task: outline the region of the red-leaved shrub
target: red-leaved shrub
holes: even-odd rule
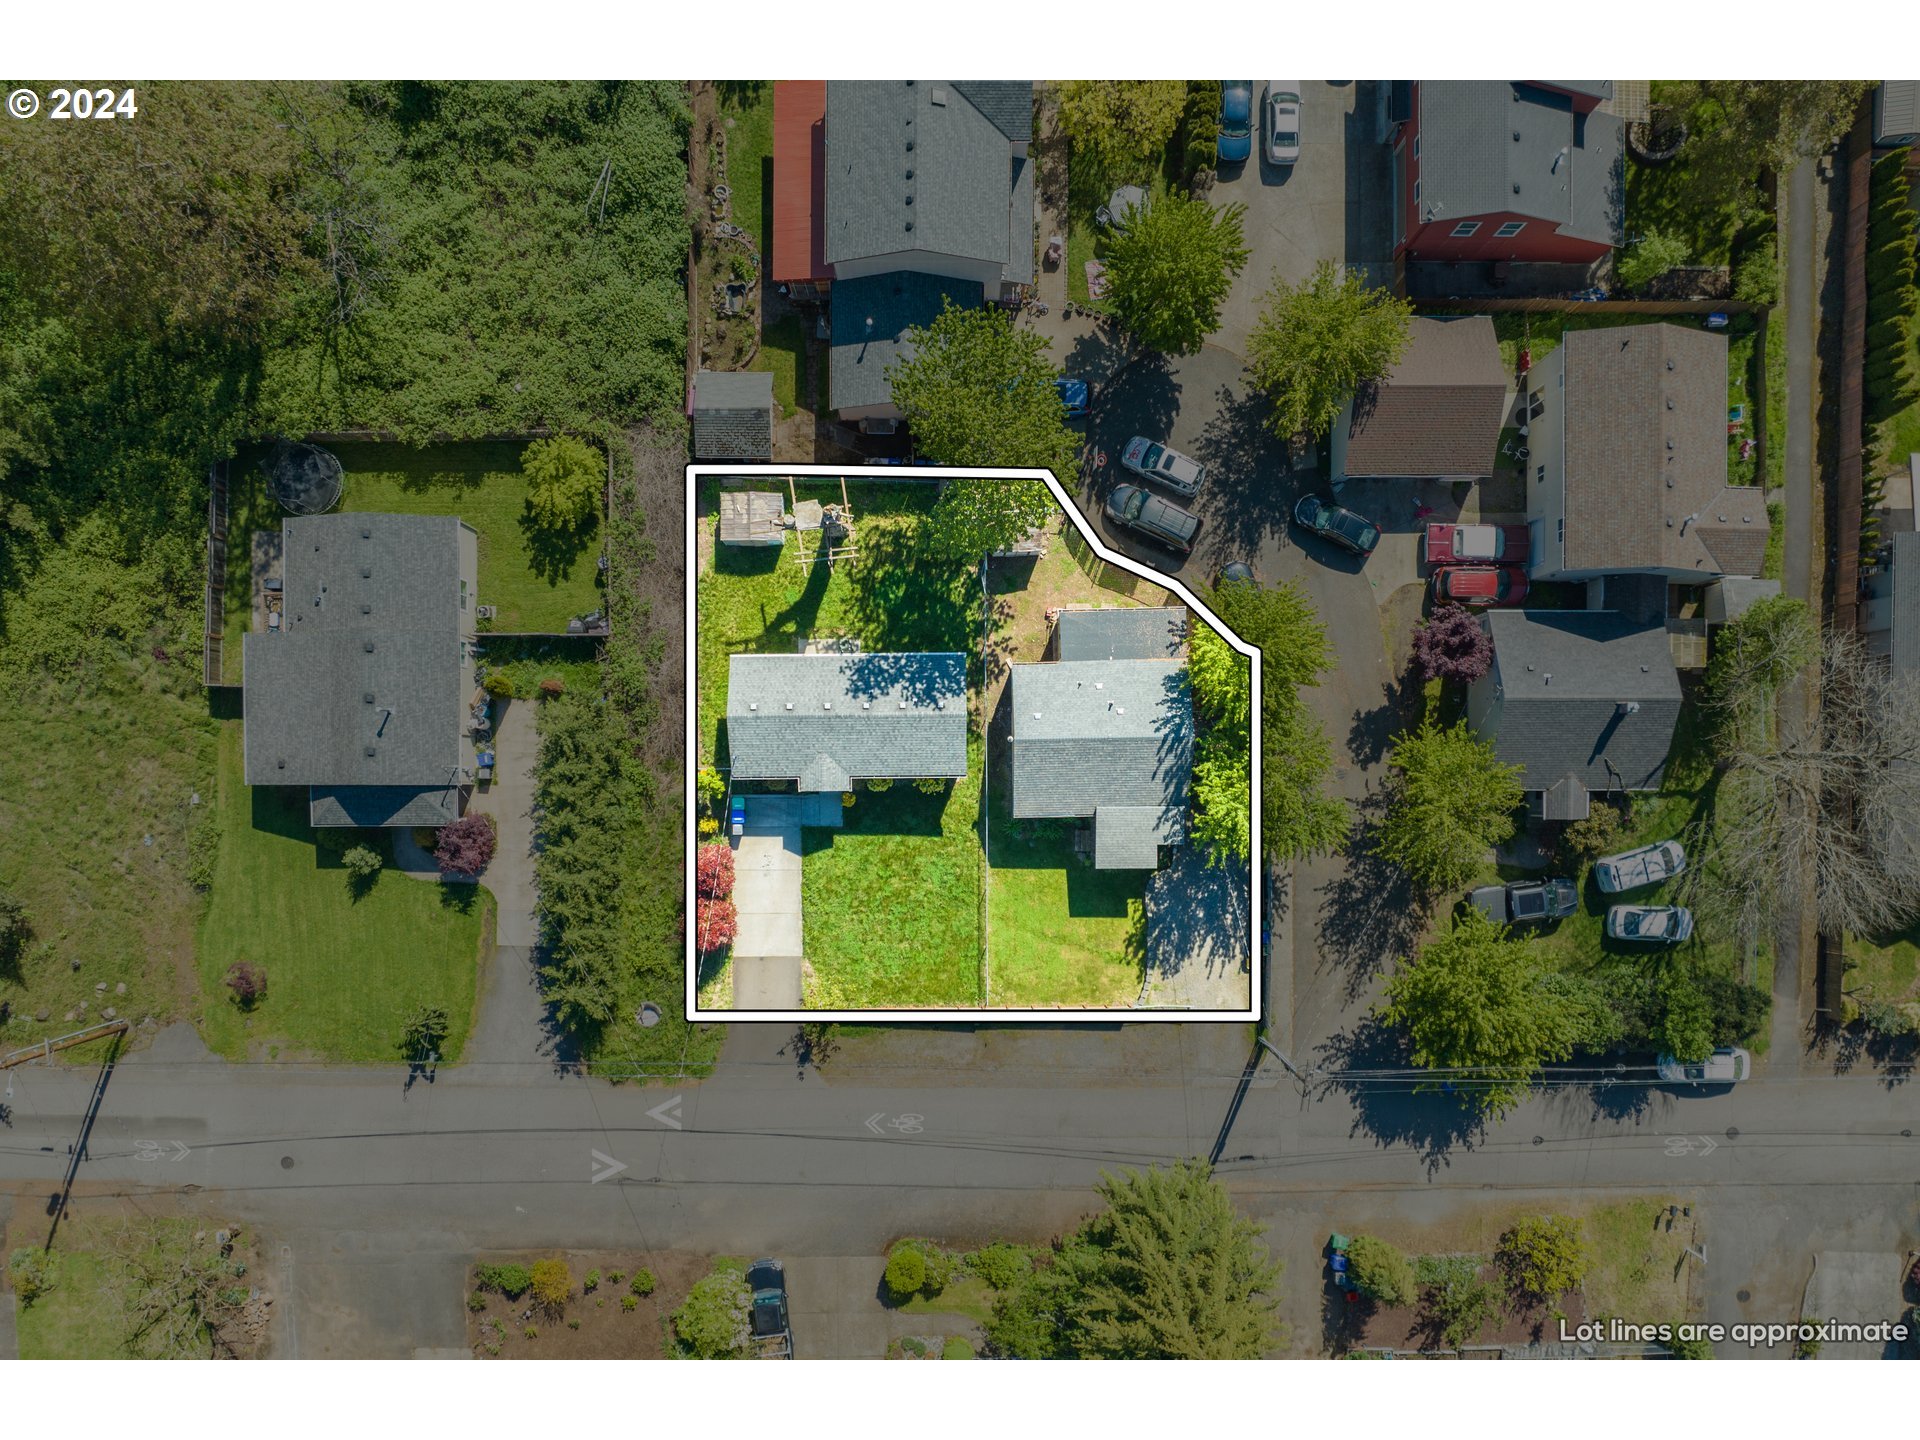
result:
[[[735,876],[733,851],[726,843],[714,842],[699,846],[696,857],[696,883],[698,895],[710,898],[724,898],[731,894]]]
[[[732,943],[737,933],[737,912],[733,903],[726,899],[701,898],[697,901],[696,916],[696,942],[701,952],[711,952],[724,948]]]
[[[448,877],[472,878],[484,870],[493,857],[497,841],[497,828],[491,816],[474,811],[440,829],[434,855],[441,874]]]
[[[1424,680],[1438,679],[1471,682],[1484,676],[1490,668],[1492,657],[1492,640],[1477,616],[1457,604],[1446,604],[1435,609],[1430,617],[1416,632],[1414,638],[1415,661]]]

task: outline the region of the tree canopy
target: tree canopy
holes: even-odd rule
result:
[[[1218,325],[1220,309],[1249,253],[1243,238],[1244,205],[1236,203],[1216,209],[1203,198],[1164,194],[1130,214],[1109,238],[1105,258],[1108,301],[1124,329],[1147,348],[1176,356],[1195,353]]]
[[[1401,356],[1407,343],[1412,306],[1386,289],[1369,285],[1361,274],[1323,260],[1310,277],[1295,287],[1276,277],[1262,301],[1261,315],[1248,341],[1248,366],[1255,384],[1273,400],[1272,428],[1281,436],[1318,436],[1327,432],[1349,398],[1361,385],[1385,375]]]
[[[1691,185],[1709,202],[1733,207],[1744,216],[1759,209],[1759,194],[1753,183],[1762,170],[1784,176],[1800,157],[1817,155],[1834,145],[1847,132],[1859,104],[1875,82],[1838,80],[1719,80],[1674,81],[1665,87],[1667,100],[1684,118],[1689,130],[1683,151]]]
[[[1464,884],[1488,858],[1488,852],[1511,837],[1515,829],[1514,813],[1524,799],[1519,767],[1498,762],[1491,744],[1476,737],[1463,721],[1444,729],[1428,717],[1416,731],[1396,736],[1387,762],[1393,773],[1387,785],[1387,808],[1375,840],[1375,853],[1403,868],[1417,885],[1429,890],[1443,890]]]
[[[1178,127],[1186,103],[1187,86],[1185,81],[1116,81],[1080,80],[1060,82],[1057,88],[1060,123],[1071,144],[1074,163],[1090,162],[1107,178],[1142,181],[1151,173]]]
[[[604,457],[579,437],[565,435],[532,441],[522,454],[521,463],[529,483],[529,506],[534,523],[543,529],[564,533],[591,527],[598,517],[600,492],[606,480],[607,469]]]
[[[1195,806],[1191,837],[1217,859],[1246,863],[1250,857],[1251,769],[1251,660],[1232,648],[1221,635],[1196,617],[1189,630],[1189,671],[1196,714],[1200,723],[1192,783]]]

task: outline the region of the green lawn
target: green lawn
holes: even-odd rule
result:
[[[1696,182],[1685,145],[1673,159],[1661,165],[1643,166],[1629,154],[1626,161],[1626,230],[1631,236],[1659,232],[1675,236],[1687,244],[1688,264],[1704,266],[1728,265],[1738,218],[1733,206],[1704,203],[1702,188]],[[1663,101],[1663,82],[1654,81],[1651,94],[1655,104]]]
[[[512,682],[515,699],[534,699],[541,681],[549,679],[559,680],[567,691],[581,690],[597,694],[601,686],[601,670],[598,658],[600,641],[587,637],[556,636],[552,637],[490,638],[482,645],[484,663],[491,674],[503,674]]]
[[[770,232],[773,131],[773,85],[767,81],[719,82],[720,113],[727,130],[727,182],[731,190],[732,221],[753,236],[764,260],[771,252]]]
[[[961,1273],[932,1298],[919,1293],[893,1307],[896,1313],[907,1315],[936,1314],[960,1314],[984,1323],[990,1320],[997,1292],[983,1280],[970,1273]]]
[[[1691,1317],[1688,1290],[1689,1266],[1679,1263],[1691,1233],[1687,1221],[1668,1232],[1658,1225],[1672,1201],[1662,1196],[1632,1199],[1596,1206],[1581,1218],[1592,1263],[1582,1287],[1590,1314],[1620,1317],[1640,1323],[1678,1322]]]
[[[1920,924],[1916,924],[1895,935],[1872,937],[1848,935],[1845,952],[1849,965],[1844,988],[1847,996],[1857,1004],[1868,999],[1894,1004],[1920,1003],[1920,946]]]
[[[443,886],[385,870],[357,897],[337,854],[318,846],[306,819],[306,790],[244,785],[240,724],[229,723],[220,737],[218,804],[220,843],[210,900],[199,932],[198,967],[203,992],[202,1031],[211,1049],[237,1060],[259,1047],[273,1054],[363,1063],[396,1062],[403,1018],[418,1004],[443,1005],[453,1023],[443,1059],[456,1062],[474,1015],[478,961],[492,934],[492,896],[481,886]],[[237,1008],[222,981],[230,965],[243,960],[258,964],[267,972],[268,994],[250,1015]],[[383,832],[358,832],[355,837],[384,848]]]
[[[122,1331],[123,1319],[113,1298],[110,1273],[102,1257],[90,1251],[70,1247],[77,1237],[69,1231],[50,1257],[53,1288],[33,1303],[16,1308],[20,1360],[127,1359]]]
[[[714,569],[699,577],[697,599],[698,730],[702,760],[724,759],[723,726],[729,655],[742,652],[795,653],[802,638],[812,634],[853,634],[867,651],[977,650],[978,594],[972,571],[935,559],[917,536],[917,520],[934,504],[933,486],[856,483],[848,487],[856,518],[857,564],[832,568],[818,562],[803,572],[795,562],[799,539],[790,533],[780,551],[716,545]],[[838,501],[838,484],[801,484],[801,497]],[[709,481],[704,509],[710,512],[718,483]]]
[[[810,828],[803,831],[802,872],[804,947],[813,980],[805,1000],[810,1009],[980,1005],[982,855],[977,830],[981,746],[977,737],[969,737],[967,778],[930,797],[904,781],[879,794],[861,787],[840,831]]]
[[[773,377],[773,391],[781,419],[796,413],[807,365],[805,328],[799,317],[789,315],[763,329],[761,345],[750,367],[752,371],[769,372]]]
[[[1150,871],[1098,871],[1071,853],[1071,821],[1011,822],[1004,800],[996,794],[988,881],[990,957],[989,1002],[1005,1006],[1042,1005],[1125,1007],[1139,999],[1144,959],[1144,894]]]
[[[0,719],[13,760],[0,791],[0,888],[22,901],[31,931],[18,967],[0,966],[0,999],[13,1013],[0,1032],[0,1051],[79,1028],[63,1017],[84,1002],[92,1019],[109,1004],[125,1017],[170,1019],[191,1009],[193,936],[200,905],[191,883],[193,853],[205,853],[211,839],[217,726],[208,715],[196,651],[164,665],[146,656],[102,664],[74,677],[9,687],[0,697]]]

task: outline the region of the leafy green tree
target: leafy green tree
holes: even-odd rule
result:
[[[1522,1218],[1501,1235],[1495,1258],[1517,1296],[1531,1303],[1550,1303],[1581,1284],[1592,1262],[1580,1221],[1568,1216],[1540,1215]]]
[[[1114,179],[1141,180],[1150,175],[1179,125],[1188,90],[1184,81],[1061,81],[1057,87],[1060,123],[1070,142],[1074,164],[1090,161],[1103,176]]]
[[[1724,753],[1743,743],[1771,735],[1776,698],[1784,686],[1817,658],[1820,634],[1812,612],[1804,601],[1779,594],[1760,600],[1719,632],[1707,672],[1705,698],[1715,723],[1715,746]]]
[[[1196,619],[1189,631],[1189,672],[1196,710],[1201,726],[1193,771],[1192,786],[1195,808],[1191,836],[1215,859],[1246,863],[1250,857],[1251,773],[1251,662],[1210,627]]]
[[[1665,98],[1685,119],[1689,134],[1682,151],[1690,185],[1700,204],[1713,209],[1732,207],[1742,217],[1761,208],[1755,180],[1763,170],[1784,176],[1802,156],[1814,156],[1830,148],[1847,132],[1860,102],[1874,82],[1835,80],[1694,80],[1670,83]]]
[[[532,441],[521,454],[521,465],[529,483],[528,509],[535,524],[544,530],[566,533],[589,529],[597,519],[599,495],[606,477],[606,461],[593,447],[577,437],[564,435]]]
[[[444,1044],[452,1029],[447,1010],[442,1006],[418,1005],[408,1016],[404,1024],[400,1045],[401,1052],[410,1059],[417,1060],[427,1055],[444,1053]]]
[[[1615,265],[1615,278],[1628,290],[1638,290],[1669,271],[1686,263],[1690,256],[1685,241],[1680,237],[1656,230],[1647,232],[1620,256]]]
[[[372,881],[383,867],[384,861],[379,851],[370,846],[362,844],[353,846],[346,850],[341,857],[343,866],[356,884],[365,885]]]
[[[1457,918],[1449,932],[1430,942],[1413,962],[1403,962],[1386,985],[1380,1018],[1407,1034],[1416,1066],[1446,1074],[1417,1088],[1431,1090],[1453,1084],[1463,1103],[1490,1117],[1503,1113],[1524,1098],[1542,1064],[1566,1059],[1571,1054],[1582,1017],[1551,984],[1535,949],[1470,907]]]
[[[948,480],[926,523],[926,532],[935,544],[971,563],[994,551],[1009,548],[1052,519],[1057,511],[1050,492],[1041,481],[1006,479],[961,479]]]
[[[902,1302],[919,1293],[926,1281],[925,1255],[916,1247],[903,1245],[896,1248],[888,1260],[885,1269],[884,1280],[889,1293],[897,1302]]]
[[[1396,735],[1389,759],[1388,805],[1375,841],[1375,853],[1403,868],[1417,884],[1431,891],[1455,888],[1474,876],[1492,849],[1512,837],[1515,829],[1514,813],[1524,799],[1519,767],[1498,762],[1492,744],[1476,737],[1463,721],[1444,729],[1428,717],[1417,731]]]
[[[1349,1273],[1361,1295],[1384,1305],[1398,1307],[1412,1304],[1416,1297],[1415,1270],[1406,1255],[1390,1243],[1370,1235],[1358,1235],[1353,1238],[1347,1253]]]
[[[1297,287],[1277,277],[1263,299],[1261,313],[1248,342],[1248,367],[1255,385],[1273,400],[1272,429],[1282,437],[1325,435],[1354,391],[1386,374],[1399,359],[1408,341],[1412,305],[1383,288],[1369,286],[1359,271],[1347,271],[1325,260]]]
[[[1656,1039],[1662,1051],[1685,1063],[1695,1063],[1707,1059],[1714,1047],[1714,1013],[1708,998],[1693,981],[1675,967],[1662,977],[1657,990],[1662,1012]]]
[[[1448,1346],[1469,1344],[1499,1311],[1499,1298],[1495,1286],[1479,1278],[1482,1258],[1474,1255],[1421,1256],[1415,1263],[1415,1278],[1421,1294],[1421,1311],[1426,1322]]]
[[[1086,1344],[1083,1327],[1085,1286],[1099,1261],[1099,1253],[1078,1234],[1068,1238],[1016,1283],[997,1292],[992,1312],[983,1329],[990,1354],[1010,1359],[1070,1359],[1082,1356]]]
[[[698,1359],[721,1359],[740,1353],[747,1344],[751,1295],[742,1274],[732,1269],[716,1269],[697,1281],[672,1317],[675,1334],[684,1353]]]
[[[1108,302],[1127,334],[1149,349],[1175,355],[1193,354],[1218,325],[1220,309],[1249,254],[1243,235],[1244,206],[1236,203],[1216,209],[1204,198],[1163,195],[1132,213],[1109,238],[1105,258]]]
[[[0,891],[0,967],[11,967],[17,963],[32,932],[23,903],[12,892]]]

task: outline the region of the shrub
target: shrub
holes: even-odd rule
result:
[[[699,819],[697,827],[698,834],[701,839],[710,839],[719,837],[721,827],[719,821],[711,816],[704,816]]]
[[[467,1307],[470,1312],[478,1312],[484,1310],[488,1302],[484,1294],[476,1290],[468,1296]]]
[[[1623,829],[1623,818],[1620,810],[1612,805],[1595,802],[1587,818],[1569,825],[1562,831],[1559,844],[1562,861],[1574,866],[1584,865],[1609,851],[1619,839]]]
[[[352,880],[359,884],[365,884],[377,876],[384,863],[383,857],[379,851],[368,845],[357,845],[344,852],[342,862]]]
[[[570,1270],[565,1261],[557,1257],[551,1257],[534,1262],[531,1272],[532,1291],[535,1300],[548,1310],[556,1313],[563,1308],[572,1291],[572,1278]]]
[[[1412,1304],[1416,1291],[1413,1267],[1407,1256],[1388,1242],[1368,1235],[1359,1235],[1352,1240],[1348,1253],[1349,1271],[1359,1292],[1364,1296],[1385,1305],[1398,1307]]]
[[[581,1322],[579,1318],[570,1318],[565,1322],[570,1330],[577,1330],[581,1327]]]
[[[537,687],[540,698],[545,699],[557,698],[565,693],[565,686],[563,681],[556,677],[545,677],[540,680]]]
[[[727,899],[701,897],[696,903],[696,938],[701,953],[712,953],[725,948],[732,943],[737,933],[737,912],[733,902]]]
[[[943,1249],[929,1246],[922,1250],[926,1275],[919,1293],[928,1298],[937,1297],[950,1282],[956,1263],[953,1255]]]
[[[902,1245],[894,1251],[887,1262],[884,1279],[887,1290],[896,1303],[901,1303],[919,1293],[927,1278],[926,1258],[919,1249]]]
[[[485,869],[493,857],[497,843],[497,828],[492,816],[476,811],[467,814],[439,830],[435,853],[436,861],[442,876],[471,879]]]
[[[511,677],[503,671],[492,671],[481,684],[486,694],[496,699],[510,699],[514,697],[515,687]]]
[[[610,1286],[617,1287],[622,1283],[625,1277],[622,1271],[616,1269],[608,1272],[607,1281]]]
[[[1760,306],[1772,306],[1778,301],[1778,255],[1777,238],[1771,226],[1764,235],[1743,252],[1736,252],[1733,264],[1733,296],[1737,301]]]
[[[524,1338],[530,1341],[534,1340],[538,1338],[538,1330],[536,1326],[529,1324],[524,1328],[523,1332]]]
[[[1498,1297],[1493,1286],[1479,1278],[1480,1258],[1474,1255],[1421,1256],[1415,1266],[1415,1280],[1422,1294],[1422,1312],[1427,1322],[1450,1347],[1468,1344],[1498,1311]]]
[[[1525,1299],[1547,1302],[1577,1287],[1584,1278],[1590,1262],[1580,1222],[1572,1217],[1543,1215],[1523,1218],[1501,1236],[1496,1259],[1515,1292]]]
[[[1677,1360],[1710,1360],[1714,1358],[1713,1343],[1698,1332],[1683,1334],[1678,1323],[1674,1325],[1675,1338],[1665,1344],[1670,1356]]]
[[[842,792],[841,799],[843,809],[850,809],[856,804],[856,797],[852,791]]]
[[[596,1290],[600,1284],[601,1276],[599,1270],[593,1269],[588,1272],[583,1279],[582,1284],[583,1293],[590,1293]]]
[[[914,782],[915,789],[921,794],[930,796],[942,794],[947,782],[936,778],[921,778]]]
[[[623,1312],[630,1313],[637,1309],[638,1299],[634,1294],[628,1294],[621,1297],[620,1307]]]
[[[9,1277],[15,1294],[21,1306],[30,1306],[53,1288],[52,1270],[44,1250],[28,1246],[16,1249],[10,1257],[8,1265]]]
[[[1803,1316],[1801,1324],[1803,1329],[1796,1339],[1794,1359],[1818,1359],[1823,1343],[1818,1334],[1818,1327],[1821,1323],[1817,1316]]]
[[[477,1267],[476,1282],[483,1289],[492,1289],[515,1301],[526,1294],[532,1285],[532,1274],[526,1266],[515,1263],[500,1265],[484,1265]]]
[[[1022,1247],[1004,1242],[996,1242],[968,1255],[965,1263],[972,1273],[991,1288],[997,1290],[1010,1290],[1032,1271],[1032,1256]]]
[[[1882,1000],[1868,1000],[1860,1005],[1858,1019],[1862,1026],[1874,1034],[1886,1038],[1894,1039],[1910,1037],[1920,1033],[1920,1022],[1903,1006]]]
[[[684,1351],[695,1358],[718,1359],[735,1353],[746,1343],[751,1297],[743,1277],[734,1270],[717,1270],[696,1281],[685,1301],[672,1315],[674,1331]]]
[[[698,895],[713,899],[723,899],[731,893],[735,880],[735,859],[731,847],[723,843],[702,844],[696,853],[696,886]]]
[[[225,982],[241,1010],[251,1010],[267,993],[267,974],[263,968],[251,962],[239,961],[230,966],[225,975]]]
[[[710,808],[718,806],[725,797],[727,787],[724,777],[711,765],[701,765],[696,773],[696,796],[700,805]]]
[[[17,961],[31,935],[31,931],[22,902],[11,893],[0,891],[0,964],[11,964]]]
[[[1655,231],[1648,231],[1629,249],[1616,260],[1614,276],[1628,290],[1640,289],[1671,270],[1687,262],[1688,252],[1684,241],[1678,237]]]
[[[1458,604],[1446,604],[1437,608],[1414,634],[1414,659],[1423,680],[1475,681],[1487,674],[1492,662],[1492,640],[1479,618]]]
[[[915,1358],[924,1358],[927,1353],[927,1347],[924,1341],[914,1336],[907,1336],[900,1339],[899,1345],[902,1352]]]
[[[645,1268],[640,1268],[634,1274],[630,1283],[631,1292],[637,1296],[647,1296],[653,1293],[657,1282],[651,1271]]]
[[[606,477],[606,464],[602,456],[583,440],[570,436],[558,436],[531,442],[522,454],[521,463],[529,484],[528,509],[535,524],[546,530],[571,531],[588,528],[597,514],[599,494]]]
[[[868,778],[865,783],[868,790],[874,793],[883,793],[890,790],[894,782],[891,778],[883,777]]]

